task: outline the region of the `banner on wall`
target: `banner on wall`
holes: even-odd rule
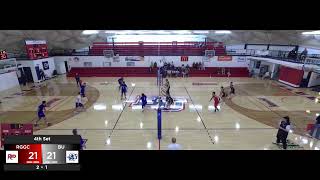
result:
[[[79,62],[80,59],[78,57],[74,57],[73,60],[75,62]]]
[[[188,56],[181,56],[181,62],[187,62],[188,60]]]
[[[232,56],[218,56],[218,61],[232,61]]]
[[[135,62],[127,62],[127,67],[134,67],[135,66]]]
[[[246,57],[244,56],[233,56],[235,57],[237,62],[246,62]]]
[[[113,57],[113,62],[120,62],[120,58],[118,53],[117,55]]]
[[[125,57],[125,61],[144,61],[144,57],[142,56],[132,56],[134,57],[130,56],[132,57]]]
[[[7,53],[5,50],[1,50],[0,53],[0,60],[7,59],[8,58]]]
[[[279,76],[279,81],[283,83],[287,84],[294,87],[299,87],[303,78],[304,71],[302,70],[292,68],[290,67],[282,66],[280,67]]]
[[[48,70],[49,69],[49,65],[48,61],[43,61],[42,64],[43,64],[43,68],[44,70]]]

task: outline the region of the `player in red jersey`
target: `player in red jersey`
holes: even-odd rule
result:
[[[220,110],[218,108],[219,101],[219,97],[215,95],[215,92],[212,92],[212,96],[210,100],[209,99],[209,103],[212,99],[214,100],[214,104],[215,112]]]

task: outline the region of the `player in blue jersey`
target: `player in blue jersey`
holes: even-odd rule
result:
[[[140,97],[142,104],[142,111],[144,111],[144,109],[147,104],[147,96],[143,93],[142,92],[141,99]]]
[[[80,87],[80,93],[82,97],[86,97],[85,94],[86,83],[85,82],[81,84]]]
[[[123,98],[123,94],[125,97],[126,100],[127,86],[127,84],[126,86],[125,81],[123,81],[121,85],[121,101]]]
[[[124,81],[124,78],[122,77],[118,79],[119,87],[119,92],[121,89],[121,85]]]
[[[82,137],[82,136],[78,134],[77,129],[73,129],[72,133],[74,134],[72,135],[79,135],[80,137],[80,150],[83,150],[85,148],[85,144],[86,142]]]
[[[49,126],[49,124],[45,116],[45,114],[46,108],[45,110],[46,105],[46,101],[42,101],[42,102],[38,107],[37,116],[38,114],[38,119],[35,124],[35,126],[38,126],[38,122],[42,119],[46,122],[47,126]]]

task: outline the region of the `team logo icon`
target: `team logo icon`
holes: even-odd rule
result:
[[[66,163],[79,163],[79,156],[78,151],[66,151]]]
[[[6,151],[6,163],[18,163],[18,151]]]

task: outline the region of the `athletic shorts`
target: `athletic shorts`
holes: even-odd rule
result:
[[[76,103],[76,108],[81,107],[83,107],[83,104],[81,103]]]
[[[40,118],[44,118],[45,116],[46,115],[42,112],[38,112],[38,117]]]
[[[147,104],[147,102],[142,102],[142,108],[144,108]]]

